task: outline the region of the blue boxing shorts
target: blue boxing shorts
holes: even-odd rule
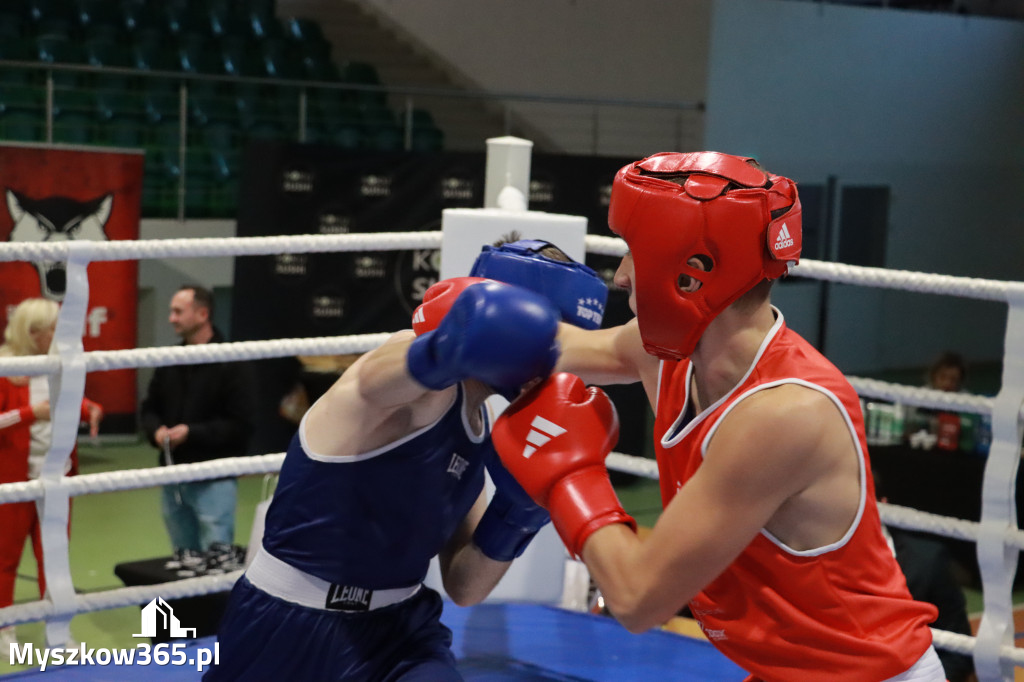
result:
[[[328,682],[338,680],[358,682],[462,682],[451,648],[452,632],[440,622],[443,601],[436,591],[423,587],[402,601],[366,611],[345,611],[317,608],[288,601],[256,587],[244,574],[234,586],[218,632],[220,663],[203,675],[202,682]]]

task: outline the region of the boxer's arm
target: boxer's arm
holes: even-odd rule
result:
[[[634,319],[615,327],[590,331],[564,323],[559,326],[558,340],[561,347],[561,354],[555,371],[569,372],[580,377],[585,383],[603,385],[632,383],[643,380],[645,385],[656,385],[658,359],[644,351],[637,323]]]
[[[307,445],[318,454],[332,456],[352,455],[382,446],[437,419],[454,399],[455,387],[432,392],[414,380],[406,369],[406,353],[415,336],[412,331],[404,330],[392,335],[384,344],[360,357],[339,378],[309,409],[305,418],[305,436]]]
[[[498,561],[487,557],[473,541],[473,534],[488,505],[485,492],[481,491],[480,495],[467,515],[445,547],[438,556],[444,589],[452,600],[460,606],[470,606],[481,602],[488,596],[510,567],[512,561]]]

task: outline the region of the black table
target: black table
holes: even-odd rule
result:
[[[216,634],[217,628],[226,606],[229,593],[225,592],[172,600],[166,600],[183,627],[196,629],[195,636],[199,638]],[[177,574],[177,570],[168,570],[163,565],[172,558],[170,556],[139,561],[117,564],[114,569],[115,575],[127,586],[151,585],[185,579]],[[152,638],[152,643],[156,644],[182,638],[172,638],[164,634]]]

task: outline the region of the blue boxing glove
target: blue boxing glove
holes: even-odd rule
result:
[[[473,541],[487,557],[497,561],[511,561],[521,555],[535,535],[551,520],[547,510],[535,503],[503,465],[493,448],[488,451],[486,466],[495,488],[494,494],[474,532]]]
[[[560,316],[546,298],[529,290],[492,281],[486,281],[468,287],[458,295],[448,312],[434,330],[422,334],[413,341],[407,352],[407,368],[414,379],[427,388],[440,390],[468,378],[476,379],[502,391],[516,390],[531,379],[548,376],[555,364],[559,353],[556,338]]]

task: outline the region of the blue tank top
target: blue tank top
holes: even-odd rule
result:
[[[411,585],[424,580],[431,558],[441,550],[479,496],[484,482],[484,464],[491,447],[485,409],[481,406],[483,433],[473,435],[465,407],[463,386],[459,385],[455,401],[438,421],[381,448],[354,456],[326,457],[309,452],[305,445],[305,418],[290,443],[266,520],[263,547],[271,554],[294,567],[331,583],[382,589]]]

